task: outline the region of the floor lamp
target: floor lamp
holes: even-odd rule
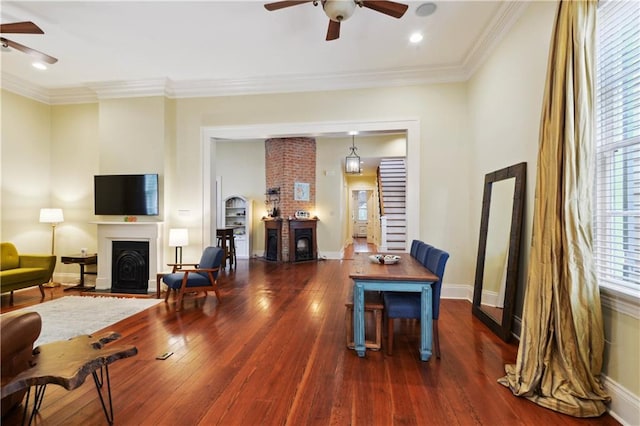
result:
[[[40,223],[50,223],[52,227],[52,231],[51,254],[55,256],[55,233],[56,225],[64,221],[63,213],[62,209],[58,208],[42,208],[40,211]],[[61,284],[53,282],[53,274],[49,282],[46,286],[51,287],[55,287]]]
[[[182,247],[189,245],[188,229],[184,228],[174,228],[169,231],[169,247],[175,247],[175,264],[182,264]]]

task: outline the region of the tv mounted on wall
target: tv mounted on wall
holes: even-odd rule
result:
[[[94,206],[96,215],[148,215],[150,216],[159,214],[159,203],[158,174],[137,174],[133,175],[98,175],[94,176],[94,198],[95,202]]]

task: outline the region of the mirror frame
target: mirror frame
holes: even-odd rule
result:
[[[479,239],[472,310],[473,314],[489,327],[492,331],[505,341],[510,341],[517,284],[519,279],[519,271],[521,236],[524,211],[524,207],[526,172],[526,161],[486,174],[485,176]],[[480,309],[483,283],[487,237],[492,187],[493,183],[511,178],[515,178],[511,224],[509,239],[505,295],[503,315],[500,323]]]

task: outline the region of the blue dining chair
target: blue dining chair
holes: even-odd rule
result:
[[[410,248],[410,255],[415,258],[416,258],[418,247],[421,242],[422,244],[422,241],[421,240],[413,239]]]
[[[224,254],[223,248],[217,247],[206,247],[198,264],[175,264],[172,273],[166,274],[161,278],[168,287],[165,298],[165,303],[168,301],[171,291],[177,292],[176,308],[181,309],[183,299],[185,292],[195,292],[204,291],[206,297],[208,291],[214,291],[217,299],[221,300],[218,288],[217,278],[221,265]]]
[[[426,267],[427,260],[430,252],[433,247],[432,245],[423,242],[422,241],[417,250],[416,258],[422,265]]]
[[[388,355],[392,354],[393,347],[394,319],[397,318],[420,319],[421,315],[421,293],[393,292],[384,292],[383,295],[385,317],[387,324],[387,340],[386,351]],[[425,266],[439,278],[432,286],[432,307],[433,329],[433,346],[436,357],[440,359],[440,350],[438,328],[439,309],[442,280],[444,275],[446,263],[449,257],[448,253],[442,250],[432,247],[428,252]]]

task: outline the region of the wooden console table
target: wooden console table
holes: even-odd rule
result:
[[[76,254],[78,255],[64,256],[61,257],[61,262],[64,264],[78,264],[80,267],[80,284],[72,287],[68,287],[64,289],[64,291],[73,290],[95,290],[95,287],[85,287],[84,282],[84,276],[88,274],[91,275],[97,275],[97,272],[85,272],[85,266],[88,265],[97,264],[97,254],[92,254],[84,255]]]
[[[111,346],[105,347],[106,344],[119,338],[120,334],[110,332],[100,337],[93,337],[89,335],[78,336],[65,341],[59,341],[41,345],[34,349],[33,366],[7,381],[2,380],[1,394],[2,398],[27,388],[26,399],[24,403],[24,414],[23,424],[26,419],[31,391],[31,387],[35,387],[34,395],[29,423],[33,421],[41,406],[47,384],[57,384],[68,390],[73,390],[82,385],[88,375],[92,374],[101,403],[108,423],[113,425],[113,410],[108,365],[118,360],[136,355],[138,351],[135,346]],[[102,388],[106,377],[106,391],[108,398],[106,406]]]

